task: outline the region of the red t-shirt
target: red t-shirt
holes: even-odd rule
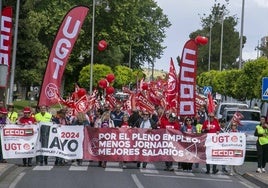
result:
[[[203,132],[208,133],[213,133],[220,132],[220,127],[219,123],[217,119],[213,119],[212,121],[207,120],[203,123],[202,130]]]
[[[122,128],[129,128],[129,126],[128,122],[122,122],[121,127]]]
[[[19,124],[28,124],[26,125],[35,124],[37,122],[35,118],[31,116],[29,117],[21,117],[19,120]]]
[[[171,122],[167,121],[160,125],[160,128],[165,129],[169,128],[172,129],[180,130],[180,125],[177,121]]]

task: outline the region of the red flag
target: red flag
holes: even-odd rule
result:
[[[214,113],[215,109],[215,104],[212,97],[211,93],[209,91],[208,95],[208,99],[207,106],[208,113]]]
[[[232,118],[231,122],[235,122],[239,125],[241,125],[241,124],[240,120],[244,118],[244,117],[241,113],[237,111],[237,113],[236,111]]]
[[[178,115],[183,116],[195,116],[196,110],[196,102],[195,104],[196,94],[195,90],[196,86],[196,82],[197,62],[197,53],[198,47],[197,43],[193,40],[192,39],[187,41],[184,47],[180,64],[180,69],[178,81]]]
[[[51,106],[57,102],[56,97],[60,90],[62,77],[69,57],[71,53],[72,49],[80,31],[85,18],[88,12],[89,8],[84,6],[76,6],[69,11],[66,15],[59,29],[52,48],[48,61],[46,71],[44,76],[42,85],[38,104],[41,105]]]
[[[11,65],[11,59],[12,39],[12,7],[5,7],[4,9],[3,7],[1,21],[2,21],[1,28],[1,39],[0,58],[0,88],[4,87],[4,89],[7,85],[8,75]]]
[[[166,101],[167,105],[166,109],[169,110],[173,108],[177,109],[177,80],[176,71],[174,65],[172,57],[170,61],[170,66],[168,78],[168,83],[166,95]]]

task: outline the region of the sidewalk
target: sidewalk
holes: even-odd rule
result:
[[[235,169],[236,173],[240,175],[249,181],[262,188],[267,188],[268,186],[268,172],[264,173],[256,173],[256,169],[257,163],[255,162],[247,163],[247,162],[241,166],[239,166],[235,167]],[[266,169],[267,171],[267,168]]]
[[[245,163],[244,165],[235,167],[235,173],[239,174],[240,175],[249,181],[253,183],[262,188],[267,188],[268,186],[268,172],[264,173],[255,173],[256,163]],[[17,169],[17,165],[8,163],[0,163],[0,182],[7,174],[12,173],[12,172],[16,167]]]
[[[0,163],[0,181],[8,174],[12,172],[16,167],[16,165],[8,163]]]

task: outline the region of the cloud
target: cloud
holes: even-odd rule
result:
[[[259,6],[264,8],[268,8],[268,0],[254,0],[257,4]]]

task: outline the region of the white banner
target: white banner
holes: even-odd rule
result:
[[[24,126],[12,124],[13,125],[7,125],[1,129],[1,136],[2,148],[3,158],[7,159],[8,158],[20,158],[33,157],[37,154],[35,153],[36,149],[36,146],[38,134],[38,131],[39,125],[26,125]]]
[[[241,165],[244,163],[245,153],[246,142],[246,138],[244,133],[221,133],[219,134],[207,134],[207,137],[205,145],[206,147],[206,154],[207,158],[206,163],[209,164],[216,164],[231,165],[229,164],[236,165]]]
[[[83,157],[83,150],[84,130],[84,126],[72,125],[73,126],[67,125],[69,126],[62,125],[62,126],[55,124],[47,124],[43,123],[41,124],[40,125],[40,131],[39,138],[37,144],[37,148],[41,148],[36,151],[36,155],[54,156],[63,158],[68,159],[82,159]]]

